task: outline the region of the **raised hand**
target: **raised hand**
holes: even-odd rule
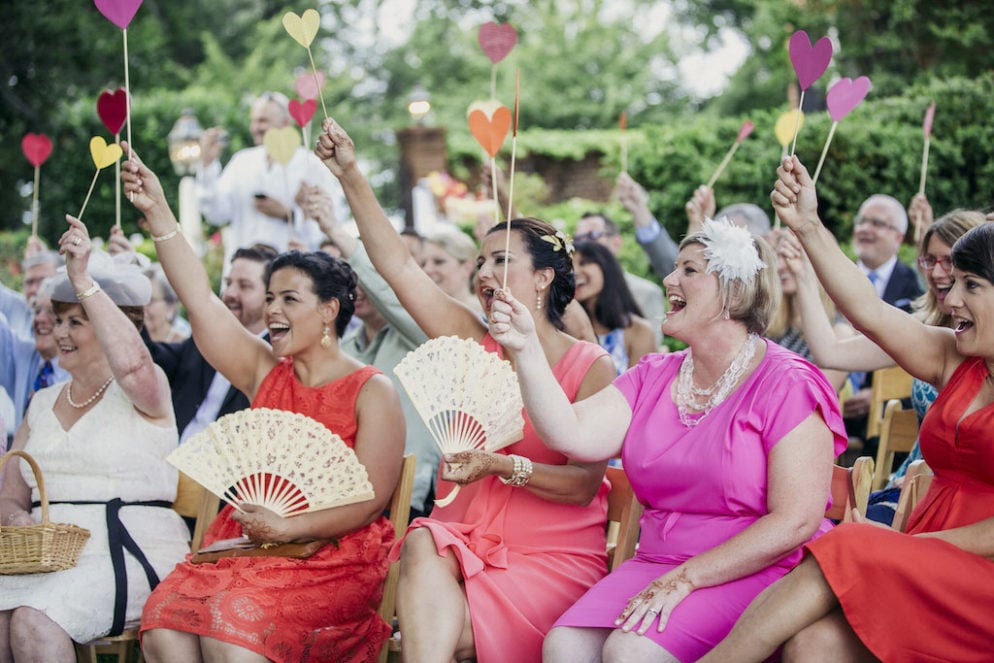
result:
[[[92,244],[86,227],[79,219],[67,214],[66,219],[70,227],[64,232],[59,241],[59,252],[66,256],[66,266],[67,274],[77,290],[84,289],[92,284],[87,271],[89,258],[92,248]]]
[[[528,309],[511,295],[508,291],[500,290],[495,293],[491,306],[489,331],[492,337],[508,350],[513,353],[517,353],[524,349],[529,342],[538,342],[534,321]]]
[[[815,187],[806,169],[797,157],[784,157],[777,170],[778,178],[771,193],[771,198],[776,215],[789,227],[798,234],[820,224],[817,214],[817,199]]]
[[[685,208],[688,218],[688,229],[687,234],[694,234],[702,229],[705,218],[713,218],[716,212],[716,205],[713,188],[702,185],[695,190],[691,199],[685,204]]]
[[[125,154],[129,154],[130,158],[122,165],[121,179],[124,184],[124,193],[136,208],[148,215],[156,211],[162,206],[168,206],[161,183],[155,173],[148,168],[134,151],[130,150],[127,142],[123,140],[121,144]]]
[[[927,230],[933,222],[934,218],[933,210],[924,194],[918,193],[912,199],[907,211],[909,219],[914,230],[913,237],[916,245]]]
[[[334,175],[339,178],[343,176],[347,169],[355,165],[356,160],[354,143],[345,131],[332,118],[327,118],[323,124],[323,131],[319,136],[315,153]]]

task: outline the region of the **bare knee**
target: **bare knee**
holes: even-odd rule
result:
[[[875,660],[849,626],[840,610],[836,610],[829,616],[819,620],[800,631],[784,644],[782,660],[787,663],[816,660],[831,661],[852,661]]]
[[[43,612],[30,607],[19,607],[10,612],[8,633],[10,650],[15,660],[73,661],[75,657],[75,650],[71,639],[66,631]]]
[[[567,627],[557,627],[550,630],[543,641],[543,663],[599,663],[602,659],[602,648],[610,630]]]
[[[197,635],[169,629],[158,628],[142,632],[141,647],[144,658],[151,663],[156,663],[180,660],[196,663],[202,660],[199,638]]]

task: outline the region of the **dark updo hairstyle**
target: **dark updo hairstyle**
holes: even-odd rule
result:
[[[970,230],[960,237],[953,246],[951,254],[953,265],[959,270],[972,273],[994,284],[994,223],[987,222]]]
[[[345,262],[337,259],[322,251],[302,252],[295,250],[278,255],[270,264],[265,275],[265,282],[268,290],[272,274],[282,269],[289,268],[298,270],[310,277],[313,285],[313,291],[321,302],[328,302],[335,298],[339,303],[339,310],[335,323],[336,334],[340,339],[353,315],[356,295],[357,277],[349,265]]]
[[[586,303],[582,302],[589,315],[609,329],[626,328],[631,324],[633,314],[642,317],[642,312],[626,283],[621,265],[611,251],[606,246],[594,241],[576,242],[575,249],[581,258],[581,264],[588,263],[596,264],[601,269],[603,285],[601,291],[596,297],[596,301],[591,308]]]
[[[572,264],[572,253],[567,247],[566,243],[557,234],[556,228],[545,222],[531,217],[513,219],[508,223],[502,222],[495,225],[488,231],[486,235],[505,230],[509,224],[512,231],[517,231],[524,240],[535,270],[551,268],[554,275],[543,308],[548,319],[557,329],[564,330],[563,315],[567,305],[572,301],[575,290],[575,280]]]

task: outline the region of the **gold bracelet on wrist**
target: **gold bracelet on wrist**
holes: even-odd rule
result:
[[[178,235],[180,231],[179,225],[177,224],[172,231],[166,233],[160,236],[150,235],[151,238],[154,243],[158,243],[166,241]]]
[[[86,299],[95,294],[101,290],[99,283],[94,280],[92,285],[84,291],[77,291],[76,294],[78,301],[81,302]]]

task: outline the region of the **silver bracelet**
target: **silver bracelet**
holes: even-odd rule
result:
[[[513,464],[511,477],[507,478],[499,477],[504,484],[516,487],[524,487],[529,481],[533,471],[533,465],[531,459],[515,454],[510,454],[509,456]]]

